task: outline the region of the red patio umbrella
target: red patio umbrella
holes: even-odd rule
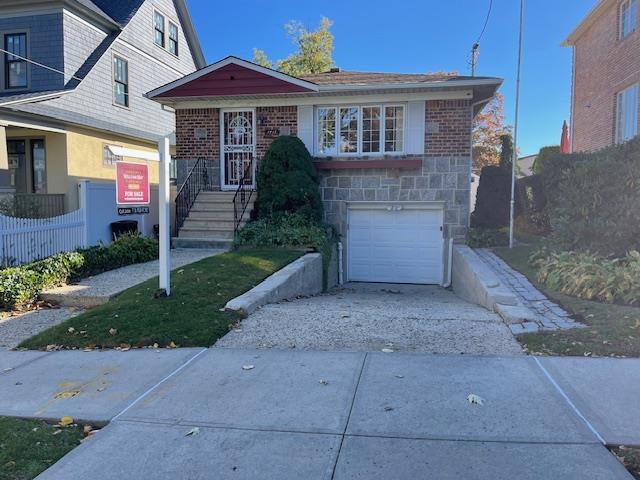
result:
[[[561,139],[560,146],[560,152],[564,154],[565,154],[569,153],[569,146],[568,129],[566,120],[563,122]]]

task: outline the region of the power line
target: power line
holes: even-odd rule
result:
[[[6,50],[0,48],[0,52],[10,55],[19,59],[38,66],[54,72],[59,74],[66,75],[66,72],[57,69],[35,61]],[[70,78],[80,81],[84,79],[71,75]]]
[[[492,6],[493,0],[489,0],[489,4],[486,17],[481,31],[477,39],[472,46],[470,59],[469,63],[471,68],[471,76],[475,76],[475,72],[478,56],[479,43],[483,36],[486,30],[491,14],[492,10]]]

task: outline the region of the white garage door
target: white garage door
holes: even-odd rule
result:
[[[442,232],[443,214],[441,210],[421,210],[404,208],[399,210],[375,209],[350,209],[348,217],[348,276],[350,281],[428,284],[441,284],[443,279],[443,236]]]

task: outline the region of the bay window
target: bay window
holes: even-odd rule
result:
[[[405,107],[401,105],[371,105],[355,106],[348,105],[333,107],[325,106],[316,108],[317,143],[316,154],[324,156],[346,156],[396,154],[404,152],[404,125]]]

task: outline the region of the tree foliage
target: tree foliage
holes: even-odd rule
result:
[[[495,97],[489,102],[482,112],[477,115],[474,122],[473,133],[473,171],[480,172],[484,166],[497,165],[500,163],[500,153],[503,135],[510,135],[510,127],[504,125],[504,98],[500,93],[496,93]]]
[[[296,47],[296,51],[284,59],[277,60],[275,64],[276,70],[294,76],[326,72],[335,65],[332,58],[334,36],[330,31],[333,21],[323,16],[317,29],[309,32],[299,21],[288,22],[284,27],[286,32]],[[253,48],[253,62],[269,68],[273,68],[273,63],[262,49]]]

